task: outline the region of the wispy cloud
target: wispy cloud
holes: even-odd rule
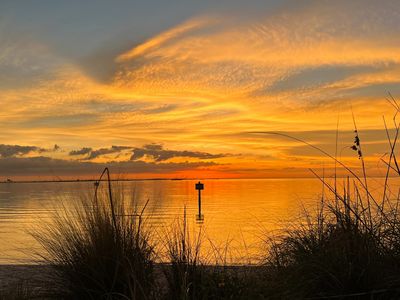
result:
[[[260,15],[256,20],[233,23],[232,18],[221,17],[214,19],[212,23],[195,21],[190,21],[165,32],[121,55],[119,60],[121,64],[116,76],[116,83],[138,90],[152,89],[156,91],[192,93],[196,91],[201,95],[212,95],[225,93],[228,99],[234,96],[248,97],[247,101],[261,100],[269,105],[274,105],[273,97],[279,97],[279,103],[298,97],[297,105],[304,105],[304,100],[308,98],[309,102],[330,99],[324,95],[326,88],[336,82],[340,82],[357,74],[372,74],[378,71],[389,71],[400,62],[395,54],[400,46],[393,38],[395,34],[391,24],[396,21],[399,8],[394,6],[393,1],[384,1],[384,4],[371,1],[355,1],[351,3],[344,1],[320,1],[296,11],[282,12],[264,19]],[[173,34],[177,32],[183,32],[193,24],[201,28],[183,35]],[[366,82],[359,82],[357,87],[362,87]],[[343,89],[335,91],[341,93]]]

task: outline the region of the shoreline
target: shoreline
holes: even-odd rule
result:
[[[10,299],[7,297],[13,297],[20,294],[29,295],[17,299],[30,299],[31,296],[36,299],[57,299],[58,292],[65,289],[67,282],[61,281],[59,277],[54,275],[54,271],[50,265],[43,264],[17,265],[7,264],[9,265],[0,265],[0,299]],[[260,265],[256,266],[250,265],[233,266],[215,265],[202,265],[203,270],[214,270],[215,274],[230,274],[239,278],[246,279],[250,273],[253,276],[265,271],[265,267]],[[167,269],[172,264],[162,263],[155,263],[153,271],[155,281],[160,293],[164,295],[168,294],[169,283],[166,274],[171,271]]]
[[[10,287],[16,286],[21,283],[27,283],[31,287],[38,288],[42,287],[43,282],[51,281],[53,271],[51,266],[47,264],[0,264],[0,291]],[[257,265],[251,265],[248,264],[244,265],[203,265],[203,267],[209,268],[213,268],[238,272],[256,271],[264,267]],[[171,264],[165,263],[155,263],[154,265],[155,273],[159,275],[159,279],[163,280],[163,268],[167,267]]]

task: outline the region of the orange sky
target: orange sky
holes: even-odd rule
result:
[[[375,175],[384,174],[384,167],[378,160],[388,150],[382,117],[386,116],[389,124],[394,112],[387,99],[389,91],[396,97],[400,92],[400,47],[398,32],[400,5],[395,1],[307,1],[297,7],[292,0],[278,7],[258,3],[241,14],[239,3],[230,10],[197,9],[150,33],[121,30],[110,38],[104,29],[94,29],[92,35],[82,26],[82,40],[74,40],[72,25],[56,25],[53,30],[34,20],[31,27],[14,17],[23,9],[9,4],[0,23],[0,99],[1,103],[0,120],[0,179],[11,178],[53,179],[91,177],[107,165],[123,177],[144,178],[160,177],[201,178],[229,177],[242,178],[310,176],[309,168],[332,170],[334,164],[320,153],[292,140],[275,135],[254,132],[281,132],[307,141],[334,155],[336,128],[339,119],[338,157],[353,166],[359,166],[357,154],[349,149],[354,139],[352,111],[355,115],[366,160]],[[65,16],[50,7],[46,17],[59,24]],[[90,25],[109,26],[100,16],[90,15]],[[115,8],[117,13],[124,10],[123,6]],[[71,3],[77,11],[80,4]],[[118,28],[129,25],[129,19]],[[115,46],[117,37],[120,47]]]

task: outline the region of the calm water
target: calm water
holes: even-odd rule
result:
[[[321,183],[315,179],[262,179],[258,180],[204,180],[205,189],[202,194],[203,205],[202,209],[205,219],[202,225],[196,224],[197,202],[197,192],[194,188],[195,181],[186,180],[172,181],[146,181],[124,182],[124,194],[134,194],[139,204],[143,205],[149,198],[150,202],[146,211],[149,217],[148,221],[162,239],[167,227],[183,216],[183,207],[187,206],[187,219],[193,233],[201,229],[204,234],[204,240],[212,240],[215,247],[223,247],[228,243],[230,247],[227,259],[236,262],[241,262],[258,254],[262,245],[261,240],[267,231],[274,230],[284,227],[287,221],[299,216],[303,205],[307,207],[315,207],[322,190]],[[32,259],[32,248],[40,252],[40,248],[30,236],[28,230],[51,217],[51,211],[62,202],[67,203],[87,193],[87,189],[93,189],[93,183],[80,183],[44,183],[0,184],[0,263],[29,263]],[[204,248],[209,251],[209,245]]]

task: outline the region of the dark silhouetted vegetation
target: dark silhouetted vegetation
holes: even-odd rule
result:
[[[145,229],[142,222],[142,214],[137,212],[133,203],[123,200],[123,193],[113,193],[110,185],[107,191],[97,189],[93,199],[87,200],[76,206],[72,212],[65,210],[57,214],[52,223],[47,226],[45,232],[36,233],[35,236],[47,251],[49,255],[44,257],[46,262],[53,266],[58,280],[60,297],[75,299],[153,299],[157,290],[155,286],[153,255],[153,248],[149,243],[149,233]]]
[[[270,248],[266,264],[269,269],[270,282],[267,287],[280,298],[295,299],[313,298],[318,299],[346,299],[350,298],[375,299],[398,299],[400,295],[400,231],[399,206],[400,200],[398,188],[392,192],[390,181],[400,175],[400,171],[396,156],[396,144],[399,132],[399,124],[394,117],[394,128],[391,135],[385,124],[390,152],[381,158],[387,170],[383,188],[379,198],[373,194],[370,188],[362,150],[360,137],[355,125],[354,145],[350,148],[356,151],[361,165],[361,177],[334,157],[327,155],[351,175],[339,186],[336,175],[332,182],[315,174],[328,192],[323,196],[317,213],[313,214],[306,212],[304,222],[297,223],[280,238],[271,238]],[[394,99],[389,99],[398,112],[398,106]]]

